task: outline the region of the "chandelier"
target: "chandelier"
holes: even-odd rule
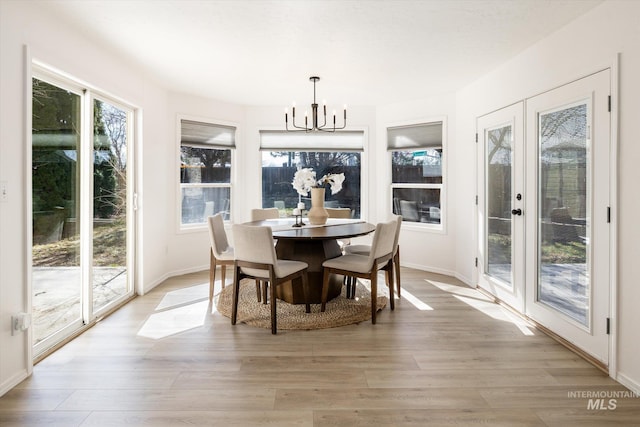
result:
[[[313,76],[308,79],[313,82],[313,102],[311,105],[312,113],[311,120],[311,124],[309,127],[309,122],[308,111],[305,111],[304,122],[304,126],[298,125],[296,123],[296,111],[295,102],[293,103],[292,110],[292,123],[293,129],[289,129],[288,116],[288,109],[285,107],[285,125],[286,131],[293,132],[316,132],[320,131],[325,132],[334,132],[338,130],[346,128],[346,105],[344,105],[343,114],[343,125],[340,127],[336,127],[336,111],[333,109],[333,120],[332,125],[327,125],[327,113],[326,102],[323,100],[323,121],[320,125],[318,118],[318,105],[316,102],[316,82],[320,80],[321,77]]]

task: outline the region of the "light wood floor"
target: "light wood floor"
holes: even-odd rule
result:
[[[640,398],[617,398],[615,410],[589,409],[587,397],[572,397],[569,393],[622,391],[627,390],[575,354],[452,278],[403,268],[403,286],[405,293],[392,313],[388,307],[379,313],[376,326],[368,322],[341,328],[310,331],[280,331],[275,337],[269,331],[239,324],[234,327],[208,304],[207,272],[173,278],[130,303],[37,365],[32,376],[0,399],[0,425],[137,426],[214,425],[225,426],[467,426],[579,426],[640,425]],[[410,294],[424,304],[421,311],[405,297]]]

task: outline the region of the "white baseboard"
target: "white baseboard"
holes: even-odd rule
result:
[[[473,283],[472,279],[468,278],[465,276],[461,275],[461,274],[456,272],[454,276],[456,278],[464,283],[468,286],[474,288],[478,287],[474,284]]]
[[[640,384],[627,376],[621,373],[618,373],[617,376],[616,380],[621,384],[628,388],[637,395],[640,396]]]
[[[0,397],[2,396],[15,387],[30,376],[26,369],[18,372],[4,382],[0,386]]]
[[[199,272],[210,269],[208,264],[204,266],[199,266],[187,268],[165,273],[160,277],[145,285],[141,295],[145,294],[168,279],[173,277],[191,273]]]
[[[455,272],[453,271],[435,267],[431,266],[419,265],[421,264],[406,263],[402,262],[401,266],[411,268],[418,270],[451,276],[455,276]]]

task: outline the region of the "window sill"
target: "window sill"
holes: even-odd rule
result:
[[[442,234],[446,234],[446,230],[443,224],[429,223],[416,222],[406,221],[402,221],[402,230],[409,230],[413,231],[433,233]]]

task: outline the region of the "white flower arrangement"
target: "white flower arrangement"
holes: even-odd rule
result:
[[[293,188],[302,196],[307,196],[312,188],[329,184],[331,190],[331,194],[336,194],[342,189],[342,185],[345,179],[344,173],[336,174],[326,174],[321,179],[316,181],[316,172],[310,168],[304,168],[297,170],[294,176],[292,184]]]

